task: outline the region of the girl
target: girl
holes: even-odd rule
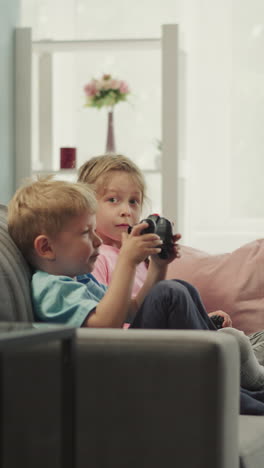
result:
[[[110,284],[121,245],[122,232],[127,232],[128,227],[139,223],[146,190],[144,179],[140,171],[134,163],[124,156],[111,154],[95,157],[86,162],[80,169],[78,180],[90,184],[94,189],[97,199],[98,204],[97,209],[97,231],[103,242],[93,275],[103,284]],[[145,281],[147,274],[147,265],[143,262],[137,268],[132,294],[135,296]],[[175,237],[177,240],[180,236]]]
[[[127,232],[128,227],[140,223],[142,208],[146,198],[146,187],[143,175],[138,167],[128,158],[122,155],[107,154],[92,158],[82,165],[79,171],[78,181],[85,182],[92,186],[96,194],[98,204],[96,217],[97,223],[97,232],[103,242],[93,273],[97,280],[102,283],[108,285],[110,284],[122,241],[122,232]],[[165,279],[167,271],[168,264],[155,255],[138,265],[133,286],[132,295],[135,297],[143,285],[147,277],[153,278],[154,273],[156,276],[157,265],[159,269],[159,280]],[[218,311],[216,315],[221,315],[224,318],[223,327],[230,327],[232,324],[230,316],[222,311]],[[180,248],[176,242],[181,238],[180,234],[175,234],[173,238],[175,245],[175,257],[180,257]],[[215,311],[207,315],[215,315]]]
[[[103,242],[100,248],[100,254],[96,261],[93,273],[98,281],[106,285],[110,284],[122,241],[122,233],[127,232],[128,227],[139,223],[143,205],[146,200],[146,187],[143,174],[134,162],[125,156],[116,154],[105,154],[105,155],[93,157],[82,165],[78,174],[78,181],[90,184],[94,189],[98,203],[96,216],[97,226],[96,230]],[[148,277],[149,282],[156,282],[166,278],[167,266],[171,259],[167,263],[160,259],[158,255],[154,255],[137,266],[132,292],[132,296],[136,296]],[[232,328],[232,321],[228,314],[220,310],[208,314],[209,316],[220,315],[224,319],[222,327],[227,332],[235,334],[237,338],[247,349],[246,356],[254,351],[259,361],[263,363],[262,347],[257,346],[264,341],[264,333],[258,332],[257,341],[254,334],[250,335],[248,341],[244,333]],[[175,259],[180,256],[180,248],[177,242],[181,237],[180,233],[173,236],[175,244]],[[252,345],[248,346],[250,340]]]

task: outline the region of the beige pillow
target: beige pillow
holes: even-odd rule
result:
[[[226,311],[231,317],[233,322],[233,326],[243,331],[248,334],[264,329],[264,239],[259,239],[244,245],[231,253],[213,255],[185,246],[181,246],[181,258],[174,261],[169,266],[167,278],[177,278],[185,280],[196,286],[199,291],[207,311],[210,312],[219,309]]]

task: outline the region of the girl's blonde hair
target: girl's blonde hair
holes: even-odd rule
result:
[[[118,154],[104,154],[106,155],[96,156],[91,158],[81,166],[78,172],[78,181],[90,184],[97,194],[103,193],[104,188],[111,176],[110,171],[122,171],[130,174],[141,191],[142,197],[142,204],[146,197],[146,186],[143,174],[135,163],[125,156]]]
[[[52,237],[60,233],[67,221],[74,217],[83,214],[86,210],[91,214],[96,213],[96,199],[93,191],[87,184],[67,182],[67,181],[56,180],[51,177],[39,177],[36,181],[31,181],[17,190],[8,205],[8,229],[12,238],[26,258],[31,262],[34,252],[34,241],[37,236],[41,234],[45,234]]]

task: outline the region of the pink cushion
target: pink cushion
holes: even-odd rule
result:
[[[231,253],[213,255],[185,246],[181,246],[181,258],[174,261],[169,266],[167,278],[177,278],[185,280],[197,287],[208,312],[221,309],[230,314],[233,322],[233,326],[243,331],[248,334],[264,329],[264,239],[259,239],[244,245]]]

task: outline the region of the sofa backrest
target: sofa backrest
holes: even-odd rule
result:
[[[0,205],[0,321],[33,321],[33,314],[30,291],[30,286],[31,274],[30,269],[21,253],[12,240],[8,233],[6,217],[7,215],[7,207],[3,205]]]
[[[243,245],[232,252],[215,255],[186,246],[181,245],[181,258],[177,259],[170,264],[168,268],[167,279],[179,278],[189,282],[195,286],[199,292],[208,313],[220,309],[226,312],[231,316],[234,327],[244,331],[247,335],[264,329],[264,238],[255,240]]]

